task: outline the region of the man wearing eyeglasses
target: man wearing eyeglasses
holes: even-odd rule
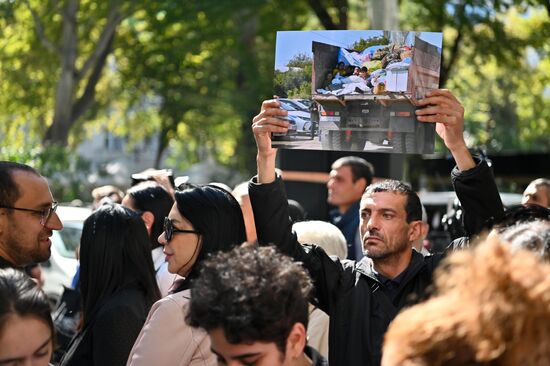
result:
[[[0,268],[12,267],[20,268],[30,264],[42,262],[50,257],[51,237],[54,230],[61,230],[63,226],[55,211],[58,203],[54,201],[46,179],[30,166],[14,162],[0,161]]]

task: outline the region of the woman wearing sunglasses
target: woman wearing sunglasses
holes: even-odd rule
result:
[[[208,185],[206,186],[190,186],[176,191],[174,204],[164,223],[164,231],[159,238],[159,243],[163,245],[169,272],[180,275],[186,279],[175,284],[171,294],[154,304],[130,354],[127,365],[137,366],[146,365],[166,366],[171,365],[217,365],[216,357],[210,350],[210,343],[207,333],[201,329],[191,327],[186,324],[185,319],[190,299],[190,285],[198,273],[198,264],[210,254],[219,251],[225,251],[244,242],[246,238],[244,222],[239,204],[230,193],[216,186]]]

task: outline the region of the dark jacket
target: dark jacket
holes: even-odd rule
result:
[[[133,345],[144,323],[151,305],[147,302],[144,292],[135,286],[131,286],[121,290],[107,299],[85,329],[76,335],[72,341],[67,352],[61,361],[60,366],[86,366],[91,365],[111,366],[125,365]]]
[[[304,352],[312,361],[312,365],[315,366],[327,366],[329,365],[327,360],[313,348],[309,346],[305,346]]]
[[[287,212],[287,200],[282,182],[279,178],[274,183],[258,185],[253,179],[249,186],[249,192],[253,208],[259,244],[276,244],[282,252],[303,263],[310,273],[314,282],[317,305],[330,316],[329,337],[329,363],[333,365],[380,365],[383,336],[390,322],[403,307],[414,303],[425,297],[428,286],[432,284],[432,274],[444,255],[440,254],[425,257],[413,251],[411,263],[399,279],[399,283],[393,293],[393,300],[387,295],[385,289],[374,273],[372,261],[368,258],[364,258],[359,262],[331,258],[319,247],[310,245],[301,247],[292,231]],[[456,191],[464,209],[468,233],[473,234],[482,227],[481,223],[490,217],[502,214],[503,208],[491,173],[486,163],[482,162],[474,168],[465,172],[453,171],[452,176]]]
[[[363,257],[361,249],[360,236],[358,235],[359,225],[359,211],[360,201],[356,201],[344,214],[340,213],[339,209],[330,210],[329,214],[330,222],[339,228],[343,234],[347,242],[348,254],[347,259],[357,260]]]

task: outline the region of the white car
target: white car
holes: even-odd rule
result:
[[[87,208],[64,206],[59,206],[56,212],[65,227],[60,231],[54,231],[51,240],[52,242],[50,259],[41,263],[42,271],[45,280],[43,290],[54,303],[60,297],[63,292],[63,286],[70,287],[73,278],[75,274],[78,262],[76,258],[76,250],[80,244],[81,235],[84,221],[92,212],[91,208]]]
[[[297,117],[310,119],[311,118],[311,114],[308,109],[304,110],[298,109],[297,104],[296,106],[296,101],[285,99],[279,99],[279,101],[281,105],[281,107],[287,111],[289,116],[295,116]]]
[[[278,98],[281,103],[289,104],[296,109],[296,110],[309,112],[309,105],[306,105],[303,101],[305,100],[303,99],[294,99],[282,98]]]

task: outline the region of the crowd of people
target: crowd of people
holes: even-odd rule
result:
[[[0,161],[0,365],[295,365],[550,365],[550,180],[538,178],[526,188],[521,206],[505,209],[487,161],[471,155],[463,137],[463,107],[449,90],[435,90],[418,103],[417,121],[436,124],[436,130],[457,164],[450,176],[463,210],[463,228],[466,236],[453,241],[443,253],[428,253],[422,245],[428,229],[425,211],[417,194],[406,183],[388,179],[374,179],[374,166],[363,159],[349,156],[333,162],[327,185],[329,203],[334,206],[329,222],[306,221],[303,209],[286,197],[283,181],[276,168],[276,150],[271,145],[272,133],[287,132],[286,112],[276,99],[264,101],[251,126],[257,145],[257,176],[232,190],[219,184],[195,185],[185,183],[176,188],[165,180],[140,182],[124,192],[112,186],[94,192],[94,212],[84,221],[74,285],[81,302],[70,343],[59,343],[49,301],[25,268],[49,259],[52,231],[64,229],[46,179],[30,166],[14,162]]]

